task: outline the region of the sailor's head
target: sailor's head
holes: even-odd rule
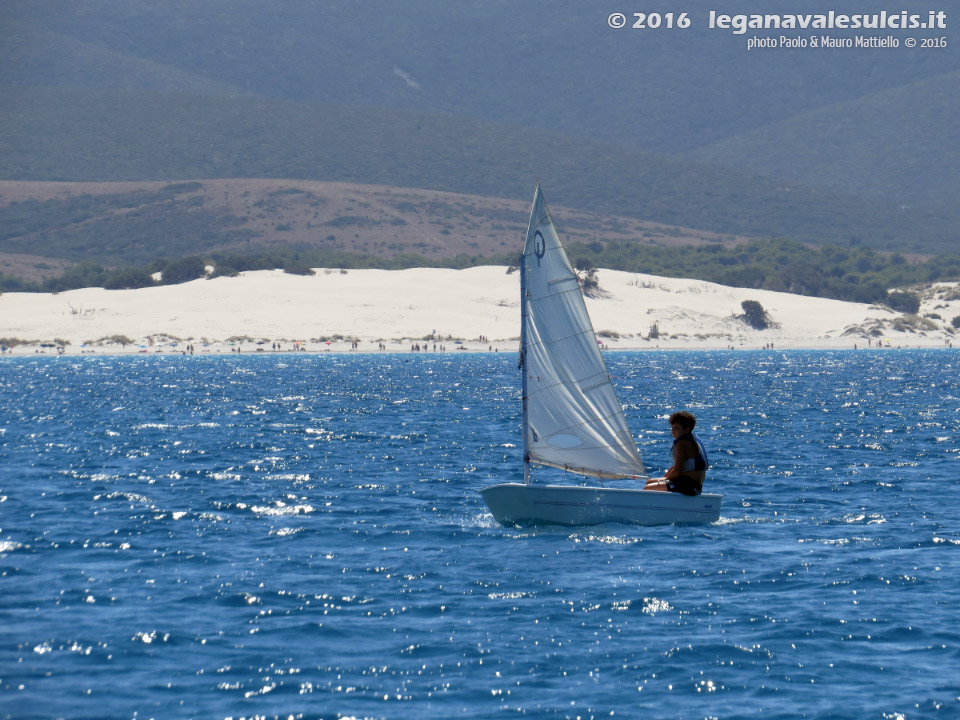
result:
[[[677,429],[682,430],[681,434],[691,432],[694,428],[696,424],[696,419],[694,415],[686,411],[678,411],[670,415],[669,419],[669,423],[672,429]]]

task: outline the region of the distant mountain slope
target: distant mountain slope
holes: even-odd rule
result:
[[[747,131],[714,143],[691,154],[697,160],[728,165],[806,185],[828,188],[847,194],[898,197],[904,202],[931,205],[956,206],[960,176],[960,70],[802,114],[763,128]]]
[[[51,31],[11,19],[0,12],[0,86],[76,87],[214,95],[240,95],[245,93],[237,87],[162,63],[74,38],[68,34]]]
[[[735,32],[707,27],[710,0],[690,0],[683,7],[623,8],[573,0],[366,0],[362,2],[173,0],[152,3],[123,0],[8,0],[0,5],[0,179],[132,181],[259,177],[351,182],[525,200],[535,179],[543,178],[552,202],[593,212],[732,236],[784,236],[812,243],[858,244],[909,253],[954,251],[960,217],[956,117],[960,43],[933,49],[747,50],[749,37],[779,37],[780,31]],[[685,13],[691,26],[641,30],[611,28],[606,21],[612,10]],[[832,0],[764,0],[763,13],[812,13],[838,10]],[[846,0],[844,12],[876,12],[876,0]],[[897,8],[926,13],[932,9],[922,0],[902,0]],[[760,12],[738,1],[719,12]],[[171,218],[158,220],[154,231],[171,232]]]
[[[889,203],[782,185],[769,179],[565,135],[475,121],[461,117],[377,108],[314,105],[246,98],[136,93],[56,88],[6,88],[0,110],[0,178],[28,180],[183,180],[248,177],[324,180],[440,190],[473,195],[526,200],[536,179],[542,179],[553,203],[587,211],[728,235],[789,237],[811,243],[865,244],[882,249],[931,253],[952,249],[960,208],[941,214],[893,206]]]
[[[689,0],[681,6],[627,8],[572,0],[365,0],[358,2],[291,0],[267,5],[260,0],[167,0],[153,3],[112,0],[8,0],[0,14],[79,41],[273,99],[330,104],[364,104],[458,114],[494,122],[518,124],[674,153],[839,102],[906,84],[960,67],[958,52],[951,46],[931,52],[893,53],[886,49],[833,52],[747,52],[746,36],[707,27],[709,11],[783,13],[876,10],[876,0],[847,0],[840,9],[830,0],[764,0],[761,7],[718,7],[710,0]],[[686,13],[691,27],[654,30],[610,29],[606,19],[613,10],[623,10],[633,22],[633,11]],[[923,12],[932,9],[918,0],[902,0],[897,6]],[[750,36],[780,36],[780,31],[751,31]]]
[[[170,0],[154,3],[113,0],[7,0],[0,9],[0,85],[66,86],[116,90],[255,95],[267,101],[382,108],[385,118],[398,109],[450,115],[496,125],[518,125],[604,143],[679,156],[840,104],[901,88],[960,69],[960,43],[937,49],[747,50],[747,37],[779,37],[779,30],[738,33],[707,27],[709,11],[783,13],[876,12],[876,0],[847,0],[840,9],[830,0],[764,0],[761,8],[738,3],[720,9],[711,0],[689,0],[683,6],[628,8],[571,0],[364,0],[360,2],[293,0],[270,4],[257,0]],[[890,161],[879,168],[873,157],[841,152],[839,165],[823,154],[827,186],[815,172],[804,174],[806,184],[823,189],[854,186],[899,203],[907,186],[915,199],[960,192],[960,180],[945,187],[943,180],[910,170],[910,145],[892,144],[881,153]],[[635,10],[687,15],[690,28],[611,29],[606,21],[611,10],[623,10],[631,19]],[[870,117],[856,116],[874,136],[891,138],[910,128],[910,116],[880,112]],[[810,148],[804,133],[786,133],[777,158],[802,158]],[[956,145],[953,129],[939,124],[926,126],[931,144]],[[726,164],[741,171],[756,171],[750,154],[723,153]],[[925,13],[935,8],[920,0],[902,0],[896,8]],[[913,91],[917,107],[933,107],[939,98]],[[774,176],[785,164],[772,161],[765,166]],[[926,39],[939,33],[927,29],[913,34]]]

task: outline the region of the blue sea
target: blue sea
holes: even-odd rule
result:
[[[960,355],[956,351],[870,350],[832,352],[773,351],[609,353],[607,362],[649,470],[660,474],[670,460],[669,411],[692,409],[713,463],[706,489],[724,494],[721,522],[703,526],[501,527],[487,513],[479,489],[521,477],[519,376],[513,354],[21,357],[0,360],[0,718],[850,718],[960,718]]]

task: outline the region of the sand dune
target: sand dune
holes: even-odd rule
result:
[[[182,352],[190,344],[195,353],[292,349],[295,345],[309,351],[379,351],[408,351],[416,344],[431,350],[516,350],[519,334],[519,278],[504,267],[479,267],[467,269],[351,270],[317,270],[315,276],[296,276],[277,271],[248,272],[233,278],[202,279],[183,284],[132,290],[83,289],[55,294],[7,293],[0,296],[0,336],[13,354],[32,354],[40,351],[76,353]],[[960,293],[956,284],[932,286],[925,291],[920,316],[905,316],[883,307],[767,291],[726,287],[701,281],[599,270],[599,296],[586,298],[600,340],[609,349],[638,349],[787,348],[920,347],[944,347],[955,339],[950,320],[960,314]],[[767,311],[773,326],[760,332],[743,321],[742,301],[755,299]]]

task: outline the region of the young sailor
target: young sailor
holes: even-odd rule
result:
[[[673,465],[668,469],[663,478],[649,480],[643,489],[648,490],[678,492],[687,495],[699,495],[702,491],[705,474],[709,464],[706,452],[701,442],[693,432],[696,422],[695,416],[684,410],[672,414],[669,420],[673,437]]]

